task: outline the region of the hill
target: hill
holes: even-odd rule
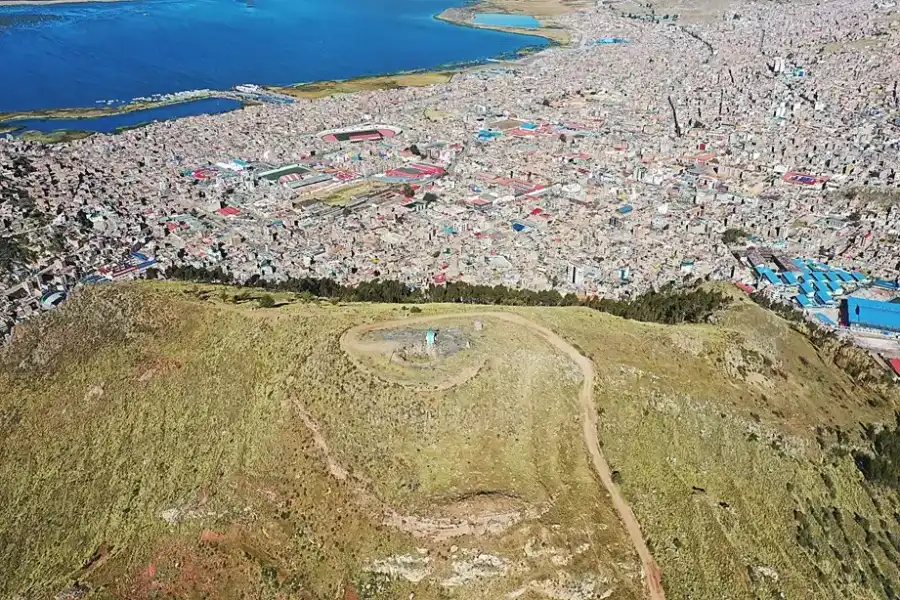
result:
[[[61,308],[21,327],[0,360],[0,597],[181,598],[391,598],[514,597],[566,599],[657,597],[655,559],[667,598],[775,598],[891,598],[900,585],[900,526],[889,458],[866,424],[891,423],[898,398],[891,388],[852,377],[834,364],[834,351],[812,342],[788,322],[741,298],[715,316],[715,324],[669,326],[629,321],[585,308],[494,308],[436,304],[417,306],[310,302],[307,295],[275,294],[273,302],[256,300],[264,293],[207,285],[144,283],[84,289]],[[878,478],[856,466],[862,453],[876,457]]]

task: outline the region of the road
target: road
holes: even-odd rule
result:
[[[341,345],[344,350],[353,349],[362,335],[369,332],[451,319],[469,319],[474,318],[499,320],[521,326],[536,334],[573,360],[583,374],[583,383],[579,395],[579,401],[582,413],[583,437],[594,470],[610,496],[613,504],[640,558],[650,600],[666,600],[661,581],[661,573],[649,550],[636,517],[612,479],[611,470],[601,451],[597,430],[598,418],[593,398],[595,371],[592,361],[583,355],[563,338],[550,329],[514,313],[498,312],[468,312],[442,315],[414,317],[404,319],[366,324],[349,329],[341,338]]]

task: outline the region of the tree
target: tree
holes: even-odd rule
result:
[[[742,241],[750,235],[742,229],[738,228],[728,228],[724,233],[722,237],[723,242],[730,245],[738,243]]]
[[[432,192],[428,192],[424,195],[423,200],[426,205],[430,205],[438,200],[438,196]]]
[[[415,195],[415,191],[409,183],[403,185],[402,192],[403,196],[408,197],[406,198],[411,198]]]
[[[263,294],[258,300],[259,308],[273,308],[275,305],[275,301],[274,297],[270,294]]]

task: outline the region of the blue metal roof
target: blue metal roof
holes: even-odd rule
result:
[[[878,287],[889,289],[896,289],[899,287],[895,281],[876,279],[873,284]]]
[[[783,283],[773,271],[769,268],[765,266],[760,265],[760,266],[755,267],[755,271],[763,278],[767,280],[767,282],[773,285],[782,285]]]
[[[829,292],[834,292],[838,293],[842,292],[842,289],[839,284],[831,282],[827,282],[827,287]]]
[[[826,280],[826,276],[822,273],[817,271],[811,274],[812,278],[816,280],[821,282]]]
[[[801,307],[806,308],[810,308],[811,304],[810,300],[804,295],[798,295],[793,297],[793,300],[797,302]]]
[[[838,282],[841,280],[839,275],[836,271],[831,271],[826,274],[828,279],[829,280],[833,282]]]
[[[864,281],[867,279],[865,275],[858,271],[855,271],[851,274],[855,281]]]
[[[840,278],[843,282],[854,282],[854,277],[849,273],[841,271],[838,274]]]
[[[805,282],[800,284],[800,289],[804,294],[811,295],[815,292],[814,288],[812,284],[807,282]]]
[[[850,296],[844,302],[842,311],[849,324],[889,331],[900,331],[900,303],[887,302],[872,300]]]
[[[790,285],[795,285],[799,282],[796,274],[790,271],[786,271],[781,274],[784,280]]]
[[[816,313],[816,318],[824,324],[833,327],[837,327],[837,323],[832,319],[826,315],[821,313]]]
[[[833,298],[828,292],[824,291],[820,291],[815,294],[816,299],[823,304],[829,304],[833,302]]]

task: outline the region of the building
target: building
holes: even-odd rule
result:
[[[887,331],[900,332],[900,303],[887,302],[867,299],[851,296],[842,301],[840,310],[842,323],[851,326]]]

